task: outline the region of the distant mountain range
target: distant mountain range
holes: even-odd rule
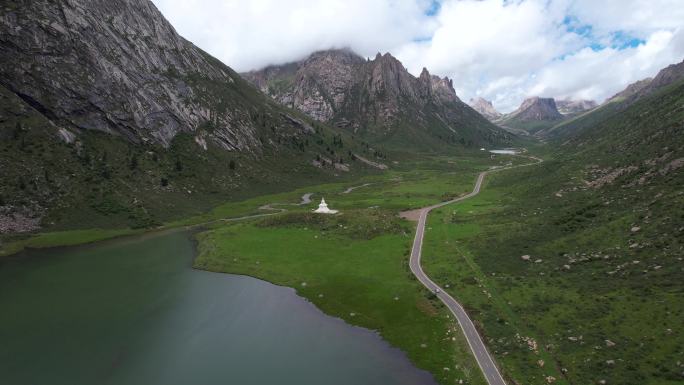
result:
[[[10,2],[2,6],[5,17],[0,18],[0,170],[0,231],[31,231],[36,223],[64,228],[106,225],[146,227],[176,217],[199,212],[226,200],[293,187],[315,180],[331,180],[345,174],[377,172],[373,165],[385,162],[389,153],[452,153],[461,149],[510,145],[516,137],[496,125],[515,127],[540,135],[561,136],[581,126],[591,102],[556,101],[545,98],[528,98],[515,113],[500,116],[488,101],[472,100],[479,113],[458,98],[451,78],[433,76],[425,68],[418,77],[411,75],[397,59],[387,53],[368,60],[348,50],[319,51],[298,62],[266,68],[241,75],[180,36],[149,0],[75,0],[64,2],[41,0],[23,3]],[[655,78],[634,84],[602,106],[589,111],[602,113],[626,106],[682,78],[682,63],[663,69]]]
[[[531,97],[524,100],[520,107],[511,113],[505,114],[498,112],[488,100],[478,97],[470,100],[470,105],[483,116],[493,122],[515,133],[524,134],[534,133],[539,130],[552,126],[563,120],[575,115],[592,109],[598,106],[596,102],[588,100],[574,100],[568,99],[556,101],[554,98]]]
[[[368,60],[347,49],[317,51],[301,61],[266,68],[241,75],[279,103],[299,110],[313,118],[345,129],[371,142],[397,147],[430,148],[447,144],[466,146],[479,146],[506,143],[510,135],[489,122],[458,98],[451,79],[432,75],[425,68],[417,78],[410,74],[401,62],[388,53],[382,55],[378,53],[374,59]]]
[[[676,84],[684,82],[684,61],[671,65],[659,71],[657,75],[653,78],[647,78],[628,85],[625,89],[607,100],[603,104],[598,107],[575,116],[545,129],[538,134],[548,138],[564,138],[596,126],[597,121],[606,120],[620,114],[634,104],[641,100],[651,96],[660,92],[664,89]]]
[[[493,106],[491,102],[480,97],[471,99],[469,104],[484,117],[514,133],[525,134],[531,134],[542,136],[553,130],[555,126],[561,126],[577,117],[607,104],[626,101],[623,107],[668,85],[684,77],[684,63],[670,65],[663,69],[653,78],[647,78],[628,85],[625,89],[608,99],[601,106],[592,100],[574,100],[570,99],[556,100],[552,98],[532,97],[525,99],[519,108],[509,114],[501,114]]]

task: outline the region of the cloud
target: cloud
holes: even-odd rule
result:
[[[524,86],[533,74],[555,58],[569,51],[579,49],[582,45],[582,38],[574,34],[568,34],[560,27],[565,16],[563,9],[540,1],[513,2],[489,1],[452,1],[443,4],[439,13],[436,17],[438,26],[431,41],[421,45],[407,44],[397,53],[399,57],[412,72],[417,73],[423,65],[433,72],[452,76],[459,95],[468,98],[478,94],[494,100],[498,107],[509,108],[520,101],[512,101],[506,105],[513,95],[524,93]]]
[[[317,50],[348,47],[365,56],[373,55],[379,51],[390,51],[403,44],[431,36],[434,28],[433,18],[427,15],[434,5],[430,0],[316,0],[241,0],[154,0],[155,4],[177,29],[179,33],[238,71],[245,71],[271,64],[277,64],[300,59]]]
[[[576,0],[569,4],[568,13],[572,14],[585,23],[593,26],[596,32],[600,34],[610,34],[615,31],[626,31],[637,37],[648,37],[654,30],[669,29],[676,29],[682,27],[684,23],[684,3],[680,0]]]
[[[549,95],[560,98],[570,97],[574,98],[593,99],[601,101],[607,97],[624,88],[625,84],[651,76],[660,69],[672,63],[681,61],[684,55],[684,34],[681,29],[675,32],[661,31],[653,33],[645,39],[646,43],[638,46],[625,49],[606,48],[598,51],[586,48],[562,60],[552,62],[541,70],[536,78],[531,84],[528,92],[532,94]]]
[[[627,84],[654,74],[661,68],[684,58],[684,7],[681,0],[461,0],[445,0],[438,3],[430,0],[258,0],[153,0],[181,34],[237,70],[244,71],[297,60],[316,50],[332,48],[349,47],[364,56],[372,56],[377,52],[392,52],[415,76],[426,66],[432,74],[453,77],[456,90],[462,99],[481,96],[491,100],[497,108],[505,112],[514,110],[526,96],[588,98],[601,101],[624,88]]]

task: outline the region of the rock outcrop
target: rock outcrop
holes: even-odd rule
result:
[[[659,71],[652,81],[647,84],[641,91],[642,92],[648,93],[661,88],[669,85],[684,78],[684,60],[679,63],[670,65],[666,67]]]
[[[629,85],[623,90],[619,92],[607,100],[607,102],[616,101],[622,101],[633,97],[641,92],[645,88],[646,88],[653,79],[651,78],[647,78],[635,82]]]
[[[621,101],[626,100],[630,104],[643,97],[647,96],[660,89],[683,79],[684,79],[684,61],[670,65],[660,70],[654,78],[646,78],[631,84],[623,90],[607,100],[607,102],[616,101]]]
[[[511,130],[522,130],[527,133],[536,135],[538,133],[552,127],[562,121],[566,117],[558,111],[554,98],[531,97],[524,100],[520,107],[516,110],[509,114],[505,115],[495,122]]]
[[[531,97],[524,100],[520,107],[510,115],[521,121],[539,121],[560,120],[564,118],[558,110],[554,99],[552,98]]]
[[[244,73],[244,77],[277,101],[287,106],[298,109],[315,119],[333,124],[381,141],[388,137],[397,140],[402,137],[429,137],[433,140],[471,144],[505,140],[508,135],[484,119],[457,97],[451,78],[433,76],[425,68],[417,78],[410,74],[399,60],[388,53],[378,54],[371,60],[365,59],[346,48],[316,52],[299,62],[276,66],[270,66],[261,70]]]
[[[353,150],[372,158],[373,150],[345,135],[337,128],[316,124],[305,115],[274,102],[225,65],[181,37],[149,0],[37,0],[3,2],[0,9],[0,136],[0,233],[30,231],[55,224],[64,228],[127,226],[149,227],[174,218],[193,215],[232,198],[244,197],[254,191],[271,191],[357,169],[371,168],[359,162],[347,167],[343,155]],[[311,161],[326,154],[332,158],[328,165],[318,168],[311,166]]]
[[[257,127],[250,114],[250,104],[256,103],[269,108],[267,99],[247,101],[245,88],[249,88],[236,73],[180,36],[150,1],[130,0],[66,0],[54,1],[40,0],[6,4],[0,17],[0,84],[18,96],[57,125],[76,133],[82,130],[95,130],[122,136],[133,142],[153,142],[168,147],[175,136],[180,132],[196,133],[203,127],[211,127],[206,137],[227,150],[259,151],[261,144]],[[291,125],[286,119],[280,119],[284,125]]]
[[[483,116],[491,121],[498,119],[503,115],[496,110],[493,106],[491,101],[485,99],[480,97],[475,97],[477,98],[473,98],[469,101],[469,105]]]

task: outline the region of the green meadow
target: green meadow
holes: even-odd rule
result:
[[[393,345],[402,349],[417,366],[430,371],[439,383],[485,384],[484,379],[457,324],[444,306],[415,280],[407,265],[415,224],[398,217],[399,212],[437,203],[470,192],[478,173],[493,166],[499,167],[528,161],[517,157],[501,156],[492,157],[487,153],[475,152],[464,156],[422,157],[395,164],[383,174],[369,175],[358,180],[304,187],[296,190],[224,203],[203,214],[164,224],[160,228],[197,227],[203,230],[197,234],[198,255],[194,263],[195,268],[218,272],[249,275],[278,284],[295,288],[297,292],[328,314],[339,317],[352,324],[375,330]],[[85,243],[138,233],[142,230],[118,229],[80,230],[40,234],[5,245],[6,254],[25,247],[46,247]],[[324,196],[332,208],[342,210],[339,215],[325,216],[310,214]],[[312,202],[300,205],[303,194],[311,194]]]
[[[485,384],[484,379],[458,326],[443,305],[413,277],[408,267],[409,251],[413,240],[414,224],[397,216],[400,211],[417,208],[471,192],[477,173],[491,166],[508,164],[511,160],[483,154],[476,158],[439,158],[400,167],[379,177],[375,176],[351,183],[321,185],[275,196],[261,197],[250,202],[252,208],[271,202],[281,202],[274,208],[286,208],[288,212],[244,222],[212,222],[209,229],[197,235],[200,251],[193,267],[212,271],[249,275],[281,285],[292,287],[326,313],[339,317],[350,323],[378,331],[388,342],[402,349],[417,366],[430,371],[440,383]],[[322,195],[332,208],[341,210],[340,214],[332,216],[315,215],[310,212],[318,203]],[[239,211],[246,203],[222,205],[203,219],[227,213],[252,214],[249,210]],[[301,206],[295,205],[304,193],[313,193],[312,203]]]
[[[434,211],[430,216],[425,237],[423,264],[427,273],[462,303],[474,319],[508,378],[523,383],[553,382],[559,384],[613,383],[670,384],[681,383],[684,358],[684,336],[680,328],[683,315],[681,237],[676,236],[676,218],[681,218],[682,196],[673,180],[654,188],[654,199],[645,202],[638,190],[607,188],[599,195],[582,187],[575,168],[550,159],[543,164],[490,175],[481,194],[469,200]],[[566,186],[561,193],[557,187]]]
[[[561,163],[536,147],[533,152],[546,158],[542,164],[490,173],[479,196],[431,212],[426,229],[422,262],[427,273],[465,306],[510,383],[629,383],[634,378],[645,384],[676,384],[682,367],[682,335],[677,326],[684,312],[680,299],[681,286],[673,284],[683,269],[674,252],[679,246],[665,232],[666,223],[634,233],[628,229],[650,215],[664,219],[669,206],[661,201],[643,203],[641,197],[615,188],[598,195],[576,188],[582,175],[577,165]],[[303,187],[295,190],[224,203],[201,215],[163,224],[160,228],[196,227],[198,247],[194,268],[212,271],[248,275],[293,288],[323,311],[349,323],[375,330],[388,342],[404,351],[417,366],[430,371],[441,384],[485,384],[458,326],[444,306],[415,280],[407,266],[415,224],[397,216],[402,211],[423,207],[471,192],[477,174],[485,169],[530,163],[530,158],[474,153],[459,157],[422,157],[395,164],[386,172],[354,180]],[[43,233],[4,246],[5,254],[27,247],[72,245],[141,232],[128,228]],[[332,216],[312,215],[321,197],[342,213]],[[665,184],[661,190],[672,203],[683,198]],[[312,194],[309,204],[300,204],[304,194]],[[629,248],[639,242],[643,247]]]

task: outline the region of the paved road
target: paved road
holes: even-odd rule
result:
[[[485,176],[490,172],[531,165],[536,163],[523,164],[525,165],[502,168],[483,172],[479,174],[476,183],[472,192],[456,199],[420,209],[420,213],[410,258],[410,267],[412,272],[421,283],[432,292],[439,291],[435,294],[450,310],[457,320],[480,367],[489,385],[502,385],[506,384],[495,363],[473,323],[464,309],[457,301],[429,278],[421,268],[421,253],[426,221],[429,212],[434,209],[471,198],[479,193]],[[542,162],[540,158],[529,157],[537,162]]]

